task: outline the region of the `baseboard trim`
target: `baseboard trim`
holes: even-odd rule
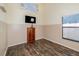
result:
[[[13,45],[8,46],[8,48],[13,46],[25,43],[27,42],[20,42],[22,43],[18,43]]]
[[[61,43],[55,41],[49,40],[50,41],[58,44],[68,48],[73,50],[79,52],[79,50],[77,50],[66,45],[64,45]],[[48,39],[47,38],[47,40],[48,40]]]

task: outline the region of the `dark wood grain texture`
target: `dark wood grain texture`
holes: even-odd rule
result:
[[[35,41],[35,28],[33,27],[28,27],[27,30],[27,43],[34,43]]]
[[[34,44],[27,44],[25,43],[14,46],[8,48],[8,50],[6,54],[6,56],[79,56],[79,52],[73,50],[68,48],[55,43],[49,41],[45,39],[39,39],[41,40],[37,40]]]

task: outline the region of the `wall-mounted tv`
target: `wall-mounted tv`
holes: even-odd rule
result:
[[[36,17],[32,16],[25,16],[25,23],[36,23]]]

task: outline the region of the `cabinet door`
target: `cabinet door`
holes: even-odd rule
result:
[[[27,28],[27,44],[29,41],[30,37],[28,36],[30,36],[29,32],[30,32],[29,28]]]
[[[29,43],[33,43],[35,40],[35,28],[27,28],[27,42]]]
[[[32,28],[31,31],[31,38],[34,43],[35,40],[35,28]]]

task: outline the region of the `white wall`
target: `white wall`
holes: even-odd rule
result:
[[[39,39],[43,38],[43,34],[42,27],[43,23],[42,22],[42,18],[41,14],[42,16],[41,10],[42,12],[41,7],[38,3],[38,9],[40,10],[34,13],[27,10],[24,10],[21,6],[20,4],[14,3],[16,4],[12,3],[10,4],[6,4],[7,9],[6,7],[7,11],[7,17],[6,21],[8,24],[8,28],[7,26],[8,30],[8,46],[11,46],[19,44],[26,42],[27,42],[27,27],[31,26],[29,25],[31,24],[25,24],[25,15],[34,16],[36,17],[36,21],[37,21],[35,25],[34,23],[34,25],[36,29],[36,40]]]
[[[8,48],[7,43],[7,24],[5,24],[5,23],[0,21],[0,56],[3,55],[5,55],[7,50],[7,46]]]
[[[11,46],[23,43],[27,40],[25,40],[26,38],[26,36],[25,25],[21,24],[8,24],[7,28],[8,32],[8,46]]]
[[[68,40],[62,39],[62,16],[67,15],[78,13],[79,13],[79,6],[78,8],[79,4],[66,4],[68,3],[64,4],[57,4],[53,3],[55,4],[44,4],[44,10],[43,8],[44,12],[44,21],[45,21],[44,25],[45,23],[44,30],[45,28],[44,33],[46,35],[44,35],[46,39],[51,40],[49,41],[55,42],[64,46],[68,47],[77,51],[79,51],[79,47],[77,46],[79,46],[79,42],[70,41]]]
[[[6,13],[4,13],[0,8],[0,56],[5,55],[7,50],[7,25],[4,21],[6,18]],[[2,5],[1,3],[0,5]]]

